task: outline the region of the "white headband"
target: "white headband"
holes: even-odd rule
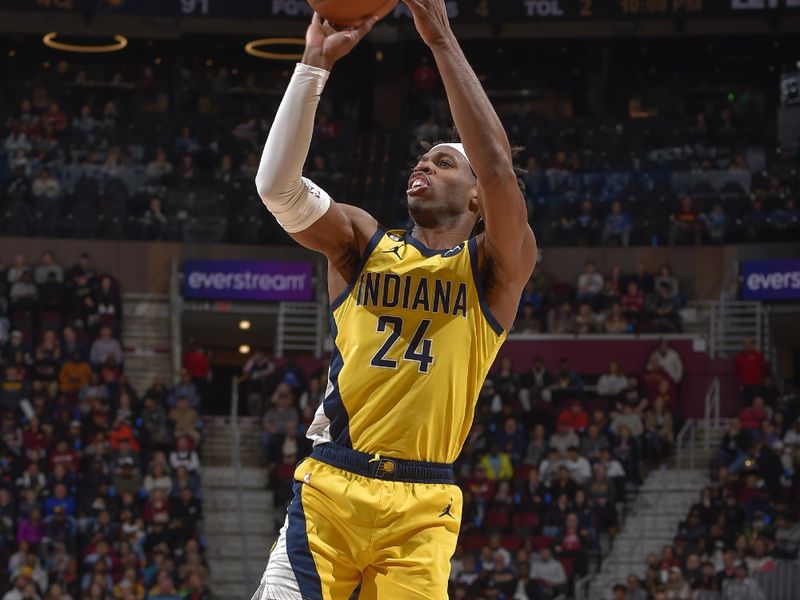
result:
[[[460,143],[441,143],[431,148],[431,152],[439,148],[443,147],[447,147],[452,149],[456,151],[463,156],[466,161],[471,165],[471,164],[464,148],[464,145]]]

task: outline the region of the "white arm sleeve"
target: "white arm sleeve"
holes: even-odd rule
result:
[[[305,177],[301,176],[312,138],[315,113],[324,87],[330,72],[326,70],[299,63],[296,68],[282,101],[267,139],[256,177],[256,187],[263,202],[286,232],[293,233],[305,230],[325,214],[331,203],[331,198],[324,190]]]

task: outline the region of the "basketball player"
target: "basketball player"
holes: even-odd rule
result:
[[[333,64],[353,48],[375,23],[374,17],[357,29],[337,32],[315,15],[307,32],[305,53],[291,80],[267,140],[256,182],[263,203],[298,243],[327,256],[333,350],[325,399],[308,431],[314,450],[295,470],[294,498],[254,600],[347,600],[360,583],[360,600],[444,600],[460,523],[463,497],[454,482],[451,464],[457,458],[473,421],[474,405],[486,375],[513,322],[522,289],[534,269],[537,250],[513,167],[511,149],[502,125],[449,27],[444,0],[406,0],[418,31],[434,55],[463,144],[438,144],[420,158],[408,180],[408,207],[415,226],[409,231],[386,231],[363,209],[334,202],[326,192],[300,174],[310,145],[316,107]],[[484,220],[485,233],[469,238],[478,220]]]

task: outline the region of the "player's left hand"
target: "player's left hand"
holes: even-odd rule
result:
[[[423,40],[430,48],[452,39],[452,32],[446,10],[445,0],[402,0],[408,7],[412,14],[416,28]]]

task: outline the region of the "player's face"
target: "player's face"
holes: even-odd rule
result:
[[[443,224],[455,218],[463,217],[466,212],[477,212],[477,181],[468,162],[457,152],[444,148],[432,150],[420,157],[408,181],[407,194],[409,212],[413,220],[420,225],[430,227]]]

